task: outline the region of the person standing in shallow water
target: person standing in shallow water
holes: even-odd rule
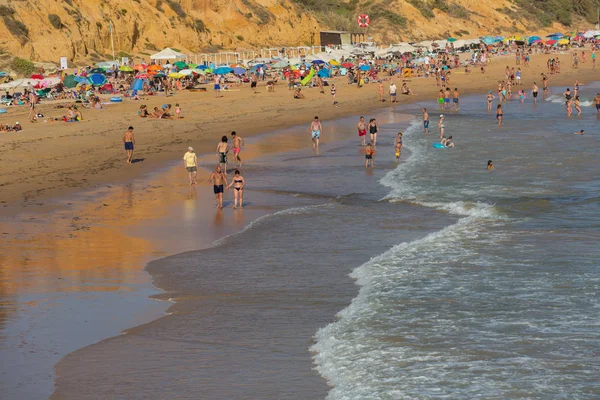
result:
[[[218,165],[215,171],[210,175],[209,180],[209,184],[212,183],[213,185],[213,189],[217,203],[217,209],[223,209],[223,200],[224,186],[228,184],[227,177],[222,171],[220,165]]]
[[[423,119],[424,133],[427,134],[429,133],[429,115],[426,108],[424,108],[422,109],[423,115]]]
[[[220,143],[217,146],[216,151],[218,158],[219,163],[221,167],[225,174],[227,174],[227,154],[229,150],[229,147],[227,143],[229,139],[225,136],[223,136]]]
[[[320,121],[319,120],[318,116],[315,116],[313,121],[311,123],[310,128],[313,145],[314,149],[319,147],[319,141],[322,131],[322,126]]]
[[[503,118],[503,114],[502,105],[500,104],[497,105],[497,110],[496,117],[498,122],[498,126],[501,126],[502,124]]]
[[[239,155],[241,151],[241,149],[244,145],[244,142],[242,138],[238,136],[236,132],[232,131],[231,135],[232,137],[233,145],[232,145],[234,157],[238,168],[242,166],[242,161]]]
[[[183,158],[185,167],[188,172],[190,185],[196,185],[197,183],[196,179],[198,162],[197,164],[197,158],[193,148],[188,146],[188,151],[184,154]]]
[[[234,191],[234,203],[233,208],[243,208],[243,191],[246,183],[244,177],[240,174],[240,170],[235,169],[233,181],[229,184],[228,189],[230,189],[233,185]]]
[[[366,144],[366,131],[367,133],[366,127],[366,123],[363,116],[361,116],[359,121],[357,125],[358,135],[361,139],[361,145],[364,147]]]

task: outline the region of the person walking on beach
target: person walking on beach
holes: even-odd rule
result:
[[[213,80],[214,82],[214,90],[217,98],[220,97],[221,87],[221,76],[219,75],[215,75]]]
[[[378,126],[376,121],[377,120],[373,118],[371,120],[370,118],[369,126],[370,142],[373,146],[377,146],[376,145],[378,130]]]
[[[217,203],[217,209],[223,209],[223,196],[224,188],[228,183],[226,175],[222,172],[220,164],[218,165],[215,171],[210,175],[209,180],[209,184],[213,183],[213,189]]]
[[[502,125],[503,115],[502,105],[500,104],[497,105],[497,110],[496,117],[498,122],[498,126],[500,126]]]
[[[537,104],[537,100],[539,89],[535,81],[532,86],[532,93],[534,100],[534,104]]]
[[[218,161],[221,167],[225,174],[227,174],[227,154],[229,150],[229,147],[227,143],[229,139],[225,136],[223,136],[220,143],[218,144],[216,148],[216,152],[218,157]]]
[[[234,203],[233,207],[234,209],[243,207],[243,191],[246,183],[244,177],[240,174],[240,170],[235,169],[233,181],[229,184],[228,189],[230,189],[233,185],[234,191]]]
[[[383,83],[381,82],[379,82],[378,86],[379,100],[380,102],[384,102],[384,90]]]
[[[196,177],[197,175],[197,168],[198,164],[196,155],[192,147],[188,147],[188,151],[184,154],[183,158],[184,162],[184,166],[188,172],[190,185],[197,185]]]
[[[239,168],[242,166],[242,161],[239,155],[241,151],[241,149],[244,145],[244,142],[242,138],[238,136],[236,132],[232,130],[231,134],[232,140],[233,141],[232,148],[236,163],[236,167]]]
[[[315,116],[313,121],[311,123],[310,128],[311,136],[313,144],[313,148],[317,148],[318,150],[319,145],[319,141],[322,131],[322,126],[320,121],[319,120],[318,116]]]
[[[357,125],[358,135],[361,139],[361,145],[364,147],[366,144],[366,131],[367,133],[366,127],[366,123],[363,116],[361,116],[359,121]]]
[[[443,139],[445,130],[444,117],[444,116],[442,113],[439,118],[438,127],[438,128],[440,132],[440,140]]]
[[[374,160],[373,158],[375,151],[371,144],[369,142],[365,148],[365,168],[369,167],[369,163],[371,164],[371,168],[373,168],[374,164]]]
[[[336,97],[336,88],[334,83],[333,85],[332,83],[331,88],[332,104],[335,105],[337,104]]]
[[[429,115],[426,108],[424,108],[422,109],[423,113],[423,119],[424,133],[427,134],[429,133]]]
[[[390,84],[389,88],[390,96],[390,102],[392,103],[396,103],[396,96],[397,88],[394,82],[392,81]]]
[[[450,110],[450,91],[447,87],[444,92],[444,109],[446,110]]]
[[[135,129],[131,126],[129,126],[128,130],[123,134],[122,139],[124,143],[124,147],[127,155],[127,163],[131,165],[134,149],[135,143],[135,139],[133,131]]]

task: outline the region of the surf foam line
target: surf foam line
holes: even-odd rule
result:
[[[332,388],[326,398],[330,400],[346,400],[390,395],[390,393],[378,393],[378,387],[387,386],[374,371],[381,365],[386,365],[386,358],[390,356],[376,344],[370,347],[364,343],[369,339],[369,332],[361,332],[359,328],[361,321],[367,321],[377,309],[381,296],[386,296],[383,290],[392,280],[404,278],[422,265],[434,265],[465,256],[469,251],[459,244],[465,240],[475,240],[480,237],[481,229],[493,220],[504,219],[495,212],[493,205],[476,202],[431,202],[418,200],[425,194],[405,183],[403,178],[414,172],[420,163],[426,162],[425,149],[432,137],[419,140],[408,140],[406,146],[411,155],[395,169],[389,172],[379,182],[393,190],[383,199],[392,202],[404,201],[462,216],[457,222],[417,240],[401,243],[353,270],[350,275],[360,287],[358,295],[351,301],[350,305],[337,314],[337,321],[319,329],[314,336],[315,343],[310,349],[313,354],[314,367]],[[415,137],[422,127],[422,123],[415,119],[405,132],[404,137]]]
[[[274,218],[287,215],[296,215],[313,212],[316,210],[323,210],[335,206],[335,203],[327,203],[323,204],[289,208],[279,211],[261,216],[251,222],[242,229],[232,234],[223,237],[213,242],[211,246],[216,247],[225,244],[230,240]]]

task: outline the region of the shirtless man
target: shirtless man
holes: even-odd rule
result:
[[[357,125],[358,135],[361,139],[361,144],[363,147],[366,146],[366,123],[363,116],[361,116],[359,121]]]
[[[447,87],[444,92],[444,109],[446,110],[450,110],[450,91]]]
[[[226,136],[223,136],[220,143],[217,145],[216,150],[220,167],[224,170],[224,174],[227,174],[227,169],[226,171],[227,163],[227,154],[230,149],[229,148],[228,143],[227,145],[228,140]]]
[[[217,203],[217,209],[223,209],[223,198],[224,186],[228,186],[227,176],[222,172],[220,164],[218,165],[215,171],[210,175],[209,180],[209,184],[212,183],[213,185],[213,189]]]
[[[134,129],[131,125],[123,135],[122,138],[126,152],[127,156],[127,163],[131,164],[132,160],[133,150],[134,152],[135,140],[134,134],[133,131]]]
[[[221,87],[221,76],[219,75],[215,75],[214,78],[214,89],[216,96],[216,97],[220,97]]]
[[[384,100],[384,90],[383,83],[379,81],[378,90],[380,102],[383,102]]]
[[[423,119],[424,133],[427,134],[428,134],[429,130],[429,115],[426,108],[424,108],[422,109],[423,113]]]
[[[322,126],[319,120],[318,116],[315,116],[313,121],[311,122],[310,129],[313,145],[314,149],[319,147],[319,141],[322,131]]]
[[[459,111],[460,107],[459,104],[459,100],[460,96],[459,92],[457,88],[455,88],[453,94],[453,102],[452,109],[456,111]]]
[[[542,76],[543,90],[544,96],[547,95],[548,91],[548,80],[547,76],[543,73],[540,75]]]
[[[236,132],[232,131],[231,135],[233,143],[232,147],[234,156],[235,158],[237,167],[240,168],[242,165],[242,161],[239,155],[241,151],[241,149],[244,145],[244,141],[241,137],[237,136]]]
[[[597,94],[594,100],[595,101],[595,105],[597,110],[597,112],[600,116],[600,93],[597,93]]]
[[[539,89],[535,81],[532,86],[532,93],[534,100],[534,104],[538,103],[537,102],[537,100]]]

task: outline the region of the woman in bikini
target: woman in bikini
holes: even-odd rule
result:
[[[243,208],[243,192],[245,185],[245,181],[244,177],[240,173],[240,171],[236,169],[234,173],[234,177],[232,183],[228,187],[229,190],[233,185],[234,191],[234,203],[233,208]]]
[[[501,104],[498,104],[497,106],[497,110],[496,117],[498,121],[498,126],[501,126],[502,124],[503,116],[503,112]]]

